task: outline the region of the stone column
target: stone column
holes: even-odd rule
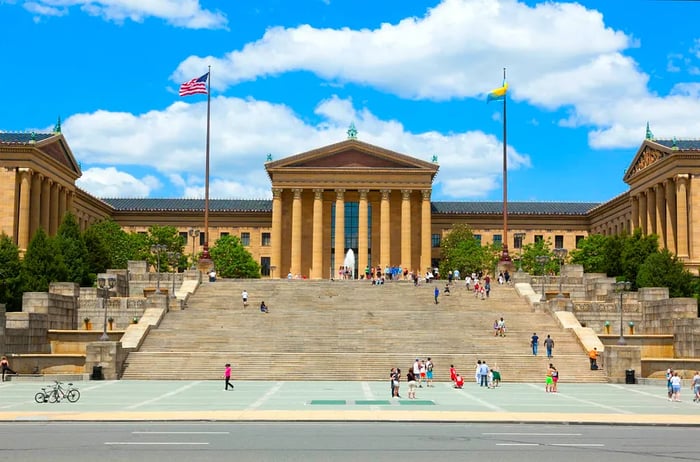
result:
[[[291,272],[295,277],[302,274],[301,268],[302,246],[302,193],[303,189],[297,188],[292,189],[293,195],[292,212],[291,253]]]
[[[42,178],[41,200],[41,204],[40,213],[41,217],[40,221],[40,225],[48,235],[50,231],[50,202],[51,188],[52,180],[46,177]]]
[[[424,273],[429,268],[431,268],[432,261],[431,222],[431,190],[422,190],[421,219],[421,267],[419,270],[419,274]]]
[[[368,230],[369,222],[369,210],[367,196],[369,190],[365,189],[359,189],[359,207],[358,211],[359,215],[358,220],[358,269],[361,275],[363,274],[365,269],[369,264],[368,258],[369,236]]]
[[[655,194],[653,188],[650,188],[645,191],[646,195],[647,211],[647,234],[652,234],[656,233],[656,225],[655,214],[656,216],[655,207]]]
[[[41,210],[41,196],[42,180],[43,176],[35,172],[32,177],[31,195],[30,204],[30,234],[29,239],[31,239],[40,226]]]
[[[688,200],[687,207],[689,211],[688,228],[688,252],[690,260],[697,261],[700,257],[700,221],[694,211],[697,211],[700,206],[700,175],[694,174],[689,174],[689,185],[687,189],[687,194]]]
[[[665,223],[666,224],[665,229],[666,245],[669,251],[673,253],[677,253],[676,238],[676,234],[677,224],[676,219],[675,186],[673,180],[664,180],[664,189],[666,197],[665,206],[665,214],[666,218]]]
[[[313,220],[313,231],[312,268],[312,273],[310,276],[311,279],[323,279],[323,195],[324,189],[314,189]]]
[[[345,242],[344,227],[345,227],[344,218],[344,195],[345,189],[336,189],[335,226],[335,259],[334,266],[332,269],[334,279],[337,275],[338,268],[344,264],[345,250],[344,246]]]
[[[659,247],[663,249],[666,245],[666,228],[665,213],[664,192],[662,184],[658,184],[653,187],[655,194],[655,230],[659,238]]]
[[[687,191],[689,176],[688,174],[676,175],[676,203],[677,225],[677,240],[678,246],[677,255],[681,258],[688,258],[689,254],[688,239],[688,222]]]
[[[62,187],[59,193],[59,215],[58,213],[59,220],[59,224],[63,222],[65,215],[66,212],[67,196],[68,193],[66,188]]]
[[[73,201],[75,192],[73,191],[68,191],[67,195],[66,210],[72,213],[74,213],[73,208]]]
[[[17,244],[19,249],[26,250],[28,246],[29,240],[30,216],[31,178],[31,170],[24,168],[18,169],[20,182],[20,188],[18,218],[18,229]]]
[[[280,278],[286,276],[284,270],[281,266],[282,228],[282,195],[283,189],[277,188],[273,188],[272,217],[271,242],[271,266],[274,267],[272,277]]]
[[[58,197],[60,189],[60,185],[54,181],[51,187],[50,206],[50,212],[49,235],[53,236],[56,234],[59,224],[59,219],[58,215],[59,211],[58,202],[59,204]]]
[[[648,231],[647,224],[647,208],[646,193],[643,191],[638,195],[639,199],[639,210],[640,226],[642,233],[646,235]]]
[[[635,230],[639,228],[639,200],[637,196],[631,196],[631,208],[630,231],[631,235]]]
[[[379,263],[383,270],[387,265],[392,266],[390,247],[391,243],[390,208],[390,190],[385,189],[380,191],[381,193],[380,215],[380,259]]]
[[[401,223],[401,265],[411,271],[414,269],[412,265],[411,256],[411,237],[412,233],[411,226],[411,196],[412,190],[402,190]]]

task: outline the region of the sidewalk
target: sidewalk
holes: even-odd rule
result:
[[[0,393],[3,398],[0,407],[0,421],[326,421],[488,422],[521,423],[578,423],[686,425],[700,425],[700,404],[694,403],[688,387],[683,390],[681,402],[668,402],[665,387],[654,385],[581,384],[560,384],[560,393],[545,393],[543,384],[503,384],[497,389],[482,388],[468,382],[462,390],[453,389],[449,383],[436,383],[434,388],[418,388],[416,400],[390,399],[389,382],[235,382],[235,390],[223,391],[223,381],[91,381],[75,382],[82,395],[77,403],[62,402],[37,404],[33,396],[45,385],[40,382],[0,383]],[[402,397],[407,392],[403,382]]]

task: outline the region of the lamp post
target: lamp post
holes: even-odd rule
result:
[[[116,283],[116,276],[112,274],[106,274],[104,273],[99,275],[97,280],[98,286],[102,292],[102,303],[104,311],[103,333],[100,338],[101,341],[108,341],[109,337],[107,333],[107,315],[108,301],[111,295],[110,291],[115,287]]]
[[[525,233],[521,232],[520,232],[514,234],[515,239],[518,244],[519,251],[518,270],[517,270],[519,273],[522,272],[522,254],[523,240],[525,236]]]
[[[631,283],[628,281],[619,281],[612,284],[614,292],[619,294],[620,320],[620,336],[617,343],[619,345],[625,345],[626,343],[624,336],[623,308],[623,293],[629,291],[631,287]]]
[[[173,269],[172,282],[172,288],[171,297],[175,298],[175,276],[178,269],[178,263],[181,256],[180,252],[174,252],[170,251],[167,252],[168,260]]]
[[[545,277],[545,265],[549,262],[550,258],[548,255],[537,255],[536,258],[537,263],[541,265],[542,269],[542,273],[541,296],[541,302],[546,302],[545,291],[544,293]]]
[[[189,236],[192,237],[192,269],[196,269],[195,256],[195,245],[196,239],[200,234],[200,229],[190,228],[188,232]]]
[[[563,262],[566,257],[568,250],[564,248],[554,248],[553,251],[555,257],[559,263],[559,288],[557,296],[557,299],[563,299],[564,297],[562,290],[562,280],[563,282],[562,270]]]
[[[156,290],[159,295],[161,293],[160,286],[160,254],[166,250],[167,246],[163,244],[155,244],[150,247],[151,252],[155,253],[157,258],[157,286]]]

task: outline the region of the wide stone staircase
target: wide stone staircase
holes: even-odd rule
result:
[[[549,313],[534,313],[511,287],[495,284],[488,300],[477,299],[457,280],[448,296],[441,294],[437,306],[433,300],[434,284],[414,285],[403,281],[374,286],[364,281],[240,280],[219,280],[214,283],[204,283],[190,299],[186,310],[168,312],[159,328],[151,330],[139,351],[128,354],[123,379],[215,379],[222,376],[225,362],[232,363],[236,380],[387,380],[390,368],[396,366],[406,372],[415,359],[431,357],[436,366],[435,379],[441,381],[449,380],[448,370],[451,363],[468,379],[473,377],[477,358],[500,369],[504,381],[523,382],[543,382],[548,363],[552,362],[560,372],[561,382],[603,382],[607,379],[602,371],[590,371],[587,355],[571,333],[560,328]],[[537,332],[542,342],[548,333],[555,341],[553,360],[548,360],[541,344],[539,357],[533,356],[528,343],[533,332]],[[495,337],[492,325],[502,315],[508,328],[506,337]],[[243,307],[241,293],[245,288],[250,294],[248,307]],[[263,299],[270,310],[269,314],[260,313],[259,306]],[[444,281],[436,281],[442,293]]]

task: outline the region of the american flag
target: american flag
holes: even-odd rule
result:
[[[200,77],[188,81],[182,84],[179,89],[179,96],[187,96],[197,94],[207,94],[207,82],[209,74],[208,72]]]

